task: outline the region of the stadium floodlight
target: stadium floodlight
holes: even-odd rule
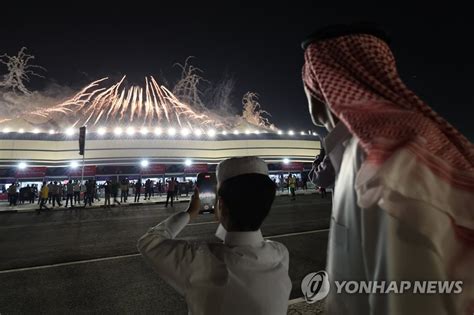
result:
[[[36,134],[40,133],[40,129],[36,128],[32,130],[32,133]]]
[[[189,135],[190,131],[189,129],[185,128],[181,129],[181,132],[180,132],[183,137],[185,137]]]
[[[162,129],[158,127],[156,129],[155,127],[154,134],[158,136],[162,134]]]
[[[23,128],[20,128],[18,131],[18,133],[23,134],[25,132]]]
[[[168,133],[169,136],[174,136],[176,133],[176,129],[171,127],[172,128],[169,128],[167,133]]]
[[[227,135],[227,131],[223,130],[225,131],[222,131],[222,135]]]
[[[106,128],[102,127],[98,128],[98,129],[97,133],[102,136],[103,134],[104,136],[106,132]]]
[[[260,135],[260,131],[259,130],[255,130],[254,133],[258,135],[259,133]]]
[[[114,134],[118,136],[119,135],[121,135],[123,131],[122,128],[118,127],[114,129]]]
[[[146,127],[142,127],[140,130],[140,133],[143,135],[147,135],[149,131],[148,130]]]
[[[214,129],[210,129],[209,131],[208,129],[207,135],[210,137],[214,137],[216,135],[216,131]]]
[[[245,132],[246,135],[248,135],[252,132],[248,129],[246,129]]]
[[[283,161],[284,164],[289,164],[290,162],[291,161],[287,158],[284,158]]]
[[[284,134],[283,133],[283,131],[282,130],[278,130],[277,134],[280,135]]]
[[[73,128],[67,128],[65,132],[67,136],[71,136],[75,134],[73,133],[75,133]]]
[[[55,134],[55,130],[54,129],[50,129],[49,132],[50,135]]]
[[[184,163],[186,167],[187,165],[188,167],[192,165],[192,160],[190,159],[186,159]]]
[[[235,135],[239,135],[239,131],[238,130],[234,130],[233,133]]]
[[[303,131],[300,132],[301,135],[305,135],[305,132]]]
[[[79,165],[77,161],[71,161],[70,166],[72,169],[76,169]]]
[[[149,163],[149,161],[145,159],[141,161],[141,167],[148,167]]]
[[[3,128],[2,132],[5,133],[9,133],[10,131],[11,130],[7,127]]]
[[[20,162],[17,167],[21,170],[23,170],[27,168],[27,164],[24,162]]]
[[[293,130],[289,130],[288,133],[288,135],[293,136],[294,135],[294,131]]]
[[[202,130],[200,129],[196,129],[194,132],[195,136],[200,137],[202,134]]]
[[[135,134],[135,129],[132,127],[128,127],[126,131],[127,135],[128,135],[130,136]]]

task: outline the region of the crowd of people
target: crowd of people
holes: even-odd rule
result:
[[[55,181],[45,182],[39,187],[34,184],[23,187],[17,182],[13,182],[8,188],[4,188],[4,192],[7,194],[9,206],[14,206],[27,203],[32,204],[37,203],[40,207],[40,211],[44,208],[67,207],[91,206],[94,202],[101,202],[101,197],[104,198],[104,206],[111,206],[111,199],[114,204],[128,203],[129,197],[133,198],[133,202],[139,202],[142,200],[151,200],[152,197],[166,195],[166,207],[170,201],[172,207],[174,200],[178,200],[181,195],[188,195],[194,189],[195,181],[189,180],[180,182],[177,177],[172,177],[171,179],[154,181],[151,179],[141,180],[143,179],[131,180],[127,178],[120,180],[113,178],[102,183],[98,184],[96,180],[88,179],[83,184],[78,180],[69,180],[65,182]]]
[[[110,201],[118,205],[128,202],[129,197],[133,197],[133,202],[140,202],[140,200],[151,200],[152,197],[159,196],[166,196],[166,200],[165,207],[169,204],[173,207],[173,201],[178,200],[181,195],[189,196],[189,193],[193,191],[195,182],[191,180],[185,181],[179,181],[177,176],[169,179],[155,181],[149,178],[145,180],[140,179],[136,180],[131,180],[127,177],[120,180],[116,178],[109,179],[99,185],[96,180],[88,179],[81,185],[80,180],[69,180],[65,182],[57,181],[44,182],[39,188],[36,184],[29,184],[24,187],[20,187],[20,183],[14,182],[7,188],[4,189],[8,197],[8,202],[10,206],[15,206],[19,204],[41,204],[42,188],[46,186],[48,189],[43,206],[45,208],[66,207],[73,207],[91,205],[96,202],[100,202],[102,196],[104,199],[104,206],[111,206]],[[295,200],[297,190],[308,190],[308,176],[299,177],[294,174],[288,174],[288,176],[280,175],[279,178],[273,177],[273,181],[277,190],[288,191],[292,200]],[[320,191],[325,188],[319,188]]]

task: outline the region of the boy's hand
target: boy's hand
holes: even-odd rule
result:
[[[201,207],[201,203],[200,201],[198,188],[196,187],[192,196],[191,197],[191,198],[187,211],[190,216],[190,218],[191,220],[195,218],[199,215],[199,211]]]

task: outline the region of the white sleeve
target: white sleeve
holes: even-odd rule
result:
[[[187,280],[190,273],[190,266],[194,258],[196,249],[194,244],[181,240],[173,240],[177,235],[187,224],[190,218],[188,212],[180,212],[170,217],[151,229],[139,239],[137,247],[144,258],[154,269],[160,276],[164,280],[182,295],[185,293]]]
[[[382,209],[375,207],[370,209],[362,209],[362,224],[361,229],[363,254],[367,278],[368,281],[388,281],[393,280],[398,282],[409,281],[413,287],[415,281],[431,280],[438,281],[447,279],[442,262],[431,241],[425,237],[415,229],[409,227]],[[454,306],[449,295],[445,294],[414,294],[411,289],[408,293],[370,294],[369,299],[371,314],[452,314]]]

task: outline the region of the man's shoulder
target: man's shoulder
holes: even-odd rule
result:
[[[265,240],[265,242],[267,245],[272,247],[284,253],[288,254],[288,250],[286,246],[284,244],[277,241],[269,240]]]

